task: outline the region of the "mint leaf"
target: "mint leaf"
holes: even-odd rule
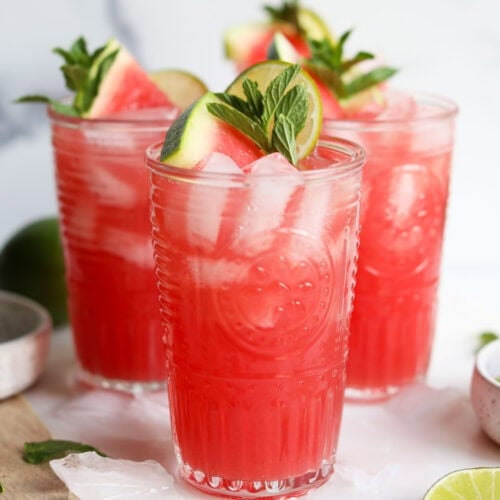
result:
[[[276,119],[272,134],[272,144],[273,148],[287,158],[288,161],[294,165],[297,163],[296,142],[296,131],[293,123],[286,115],[280,114]]]
[[[296,139],[298,134],[305,126],[308,113],[308,101],[305,88],[299,84],[288,89],[292,81],[298,74],[300,70],[300,65],[287,65],[285,69],[270,82],[263,95],[258,87],[258,83],[247,78],[243,78],[242,89],[245,99],[228,93],[219,93],[214,95],[222,102],[218,103],[208,103],[207,108],[209,112],[238,130],[247,136],[264,151],[268,153],[279,152],[295,165],[297,161],[297,150]],[[175,133],[175,122],[168,135]]]
[[[288,86],[295,77],[296,77],[300,70],[300,66],[296,64],[288,67],[270,82],[265,92],[263,105],[264,109],[262,119],[263,126],[267,129],[271,119],[272,118],[282,99]]]
[[[341,62],[341,72],[344,73],[346,72],[359,63],[363,61],[370,60],[374,59],[374,55],[371,53],[365,52],[361,51],[363,52],[358,52],[354,58]]]
[[[397,71],[396,69],[388,67],[379,67],[360,76],[355,78],[347,84],[345,86],[345,96],[349,97],[373,86],[383,82],[393,76]]]
[[[295,138],[304,127],[307,119],[308,107],[305,89],[301,86],[297,85],[288,91],[281,100],[276,110],[276,116],[284,115],[294,126],[294,136]]]
[[[92,62],[92,66],[90,67],[86,77],[85,84],[80,89],[75,97],[75,106],[79,109],[82,114],[90,109],[94,100],[98,93],[99,88],[106,74],[112,65],[119,51],[119,48],[106,55],[103,51],[96,60]]]
[[[485,331],[487,332],[482,332],[479,336],[478,340],[478,344],[476,348],[476,352],[477,352],[485,346],[490,343],[496,340],[500,337],[499,335],[495,333],[490,331]]]
[[[61,114],[72,116],[79,116],[78,112],[74,108],[73,106],[62,103],[59,101],[53,100],[45,96],[41,95],[28,95],[19,98],[14,102],[19,103],[44,103],[48,104],[57,112]]]
[[[278,8],[266,5],[263,7],[269,16],[271,23],[279,22],[283,22],[288,23],[294,26],[295,30],[300,34],[304,34],[305,32],[301,26],[299,20],[299,0],[285,0],[282,5],[282,6]]]
[[[69,52],[61,48],[57,47],[52,50],[52,52],[56,54],[61,56],[68,65],[76,63],[75,62],[75,61],[72,54]]]
[[[241,112],[224,104],[210,103],[206,105],[210,113],[224,121],[240,131],[248,137],[263,150],[266,151],[269,149],[269,143],[266,135],[262,129],[260,123],[256,122]]]
[[[87,75],[87,71],[81,66],[77,64],[67,64],[60,67],[65,79],[66,87],[71,90],[76,92],[84,85]]]
[[[46,440],[48,441],[34,442],[26,442],[24,445],[23,453],[22,457],[25,462],[33,464],[40,464],[57,458],[61,458],[71,453],[80,453],[89,451],[93,451],[102,456],[107,456],[97,449],[89,445],[83,444],[77,442],[62,440]]]
[[[55,100],[50,100],[50,105],[57,113],[69,116],[77,117],[81,115],[78,112],[73,106],[65,104]]]
[[[0,493],[3,493],[4,491],[4,487],[2,483],[0,481]]]
[[[349,59],[344,57],[344,46],[352,33],[351,29],[340,36],[337,44],[328,39],[318,40],[308,40],[308,44],[311,52],[311,57],[305,61],[306,67],[320,78],[333,92],[338,98],[343,99],[348,98],[373,86],[383,82],[394,75],[398,70],[388,67],[380,67],[354,77],[349,79],[348,72],[354,68],[360,63],[375,58],[370,52],[362,51],[358,52],[354,57]]]
[[[243,80],[242,86],[244,93],[252,112],[254,116],[261,116],[263,112],[264,107],[263,100],[263,96],[258,87],[257,82],[251,80],[245,77]]]
[[[73,116],[84,116],[90,109],[99,91],[100,86],[120,50],[119,44],[114,40],[110,40],[106,45],[99,47],[90,55],[86,42],[83,37],[79,37],[68,49],[57,47],[52,51],[64,59],[64,63],[60,68],[63,74],[66,87],[75,94],[71,105],[63,104],[44,96],[26,96],[15,101],[20,103],[33,102],[41,102],[50,103],[53,109],[62,114]]]
[[[53,100],[47,97],[42,95],[35,94],[33,95],[29,95],[23,96],[15,100],[16,103],[49,103]]]
[[[214,95],[223,102],[229,106],[239,111],[247,116],[247,117],[252,118],[254,115],[253,109],[249,103],[237,96],[225,93],[215,93]]]

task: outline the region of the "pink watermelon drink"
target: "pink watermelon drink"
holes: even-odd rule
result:
[[[298,62],[308,71],[319,87],[323,104],[326,132],[361,143],[367,150],[367,165],[363,180],[361,245],[355,304],[351,326],[347,383],[349,397],[370,399],[383,397],[424,376],[429,362],[435,320],[436,296],[453,139],[455,105],[445,100],[432,96],[414,96],[395,93],[387,89],[386,80],[395,74],[395,69],[378,64],[371,53],[363,51],[347,58],[345,47],[351,32],[335,37],[303,14],[308,11],[295,2],[284,1],[281,8],[273,9],[290,28],[290,22],[310,48],[306,57],[285,29],[279,34],[275,18],[265,24],[267,31],[273,29],[274,37],[271,43],[260,35],[255,23],[230,30],[225,37],[231,48],[225,52],[238,64],[247,64],[257,52],[248,53],[244,47],[268,43],[267,57]]]
[[[370,399],[390,395],[406,385],[424,377],[429,363],[435,323],[437,291],[453,143],[456,108],[452,102],[436,96],[421,94],[417,95],[393,95],[384,111],[368,121],[344,120],[328,121],[324,128],[329,133],[355,140],[366,148],[368,158],[363,180],[362,196],[361,231],[355,303],[352,317],[347,374],[348,397]]]
[[[182,476],[195,487],[218,496],[270,497],[301,492],[325,482],[333,470],[344,393],[344,372],[356,253],[362,150],[354,144],[324,137],[307,156],[297,161],[298,169],[280,153],[266,154],[235,129],[206,112],[212,102],[236,102],[226,94],[208,95],[172,125],[162,151],[158,145],[147,150],[147,161],[152,173],[152,210],[154,243],[166,345],[172,427]],[[275,71],[273,64],[255,69],[257,75]],[[304,75],[297,85],[314,84]],[[210,144],[199,145],[210,136]],[[257,124],[260,118],[248,113]],[[257,82],[261,89],[269,82]],[[274,123],[282,121],[277,112]]]
[[[169,123],[178,113],[171,101],[153,82],[126,50],[113,40],[92,54],[88,53],[84,40],[79,38],[68,51],[55,49],[65,59],[66,65],[62,68],[69,86],[75,93],[73,104],[61,103],[37,96],[23,99],[49,101],[49,107],[63,241],[64,245],[71,321],[79,367],[79,378],[87,384],[124,390],[154,389],[163,384],[166,378],[156,284],[150,230],[148,197],[149,187],[148,171],[143,165],[143,155],[147,146],[162,137]]]
[[[165,379],[164,357],[161,342],[161,326],[158,311],[158,293],[154,276],[148,200],[149,182],[147,169],[141,168],[145,147],[162,136],[173,111],[166,109],[156,111],[156,119],[147,116],[143,121],[139,110],[128,118],[116,118],[112,120],[72,118],[50,111],[58,194],[66,263],[66,275],[69,291],[70,315],[81,379],[90,384],[124,389],[153,388]]]

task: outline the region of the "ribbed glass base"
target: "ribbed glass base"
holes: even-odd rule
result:
[[[406,385],[401,386],[390,386],[382,388],[368,388],[364,389],[354,388],[346,388],[345,395],[345,401],[350,402],[368,403],[373,402],[373,403],[385,400],[403,390]]]
[[[333,471],[334,459],[330,461],[324,461],[319,469],[297,476],[265,481],[231,480],[218,476],[210,476],[199,470],[195,470],[185,463],[180,466],[180,475],[189,483],[196,488],[211,495],[228,498],[264,498],[277,500],[302,496],[310,490],[318,487],[329,479]]]
[[[76,373],[76,380],[83,385],[98,388],[133,394],[140,394],[146,392],[163,391],[166,387],[166,381],[135,381],[115,379],[109,379],[102,376],[90,373],[78,366]]]

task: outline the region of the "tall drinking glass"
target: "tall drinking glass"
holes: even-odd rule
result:
[[[118,116],[113,119],[84,119],[65,116],[50,110],[56,177],[69,297],[70,315],[79,368],[78,377],[85,383],[102,387],[130,391],[159,388],[166,380],[160,316],[158,312],[158,294],[154,272],[149,210],[149,172],[144,166],[144,151],[148,145],[164,136],[165,131],[174,115],[174,110],[137,111]]]
[[[386,113],[372,120],[347,120],[327,121],[324,128],[327,133],[354,140],[363,145],[367,153],[367,162],[363,177],[360,244],[354,308],[352,316],[347,369],[347,397],[355,399],[377,399],[389,396],[408,384],[424,377],[429,363],[435,323],[437,291],[453,143],[455,118],[457,109],[454,103],[438,96],[423,93],[397,97]]]
[[[280,172],[261,174],[229,174],[175,168],[158,162],[160,146],[150,147],[146,159],[152,173],[152,213],[155,255],[167,354],[169,396],[174,439],[182,476],[197,488],[216,495],[260,498],[297,492],[320,485],[332,474],[343,402],[348,325],[351,308],[358,237],[360,183],[364,154],[360,147],[349,142],[324,138],[308,163],[311,170]]]

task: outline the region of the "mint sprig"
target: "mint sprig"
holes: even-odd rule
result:
[[[305,31],[300,24],[299,19],[299,0],[285,0],[281,6],[277,8],[267,5],[263,7],[269,16],[271,22],[284,22],[292,25],[299,34],[305,35]]]
[[[248,137],[261,149],[267,153],[279,152],[295,165],[297,161],[297,154],[296,137],[305,126],[308,109],[308,103],[305,89],[301,85],[289,86],[300,71],[300,65],[290,65],[270,82],[263,94],[259,88],[258,83],[247,78],[243,78],[242,87],[245,99],[228,93],[218,93],[214,95],[222,102],[207,104],[207,108],[210,113],[234,127]]]
[[[45,440],[47,441],[35,442],[26,442],[24,445],[23,453],[22,457],[25,462],[32,464],[41,464],[57,458],[61,458],[71,453],[81,453],[90,451],[94,451],[101,456],[106,456],[105,454],[92,446],[72,441],[62,440]]]
[[[478,344],[476,348],[476,353],[480,350],[485,346],[490,343],[496,340],[500,337],[499,335],[493,332],[489,331],[486,331],[481,333],[478,337]]]
[[[336,44],[329,39],[317,40],[308,39],[308,43],[312,56],[304,62],[307,69],[317,74],[320,79],[328,85],[339,99],[347,99],[390,78],[398,71],[394,68],[383,66],[353,77],[348,73],[360,63],[374,58],[373,54],[365,51],[361,51],[351,58],[345,58],[344,51],[345,45],[353,30],[349,30],[342,35]]]
[[[52,51],[63,58],[64,64],[60,67],[65,81],[66,87],[75,94],[72,104],[65,104],[43,95],[27,95],[16,100],[20,103],[39,102],[50,104],[56,112],[71,116],[84,116],[90,109],[98,93],[100,85],[113,63],[120,49],[118,42],[113,39],[103,46],[98,48],[92,53],[88,51],[86,42],[83,37],[79,37],[68,50],[58,47]]]

